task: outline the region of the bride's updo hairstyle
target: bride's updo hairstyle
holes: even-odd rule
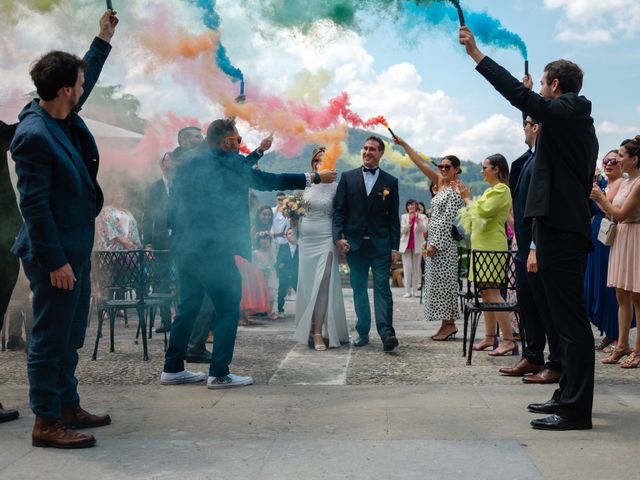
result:
[[[314,170],[314,164],[320,155],[325,153],[326,149],[326,147],[317,147],[312,151],[311,166],[312,170]]]

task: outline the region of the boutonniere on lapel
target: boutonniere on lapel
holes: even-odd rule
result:
[[[383,201],[387,199],[386,198],[390,193],[390,191],[388,187],[384,187],[382,191],[377,193],[379,194],[377,195],[381,195],[383,200]]]

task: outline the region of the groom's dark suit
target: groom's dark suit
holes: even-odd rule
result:
[[[371,315],[367,291],[369,267],[372,271],[374,284],[374,302],[376,326],[381,339],[396,335],[392,323],[393,304],[389,281],[391,262],[391,252],[399,248],[400,234],[398,179],[379,169],[378,178],[368,196],[366,192],[362,167],[343,173],[339,182],[334,202],[333,229],[333,240],[346,239],[351,247],[346,257],[350,268],[350,279],[354,294],[354,302],[357,318],[356,330],[361,337],[367,337],[371,326]]]

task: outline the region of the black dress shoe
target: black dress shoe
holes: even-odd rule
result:
[[[155,333],[168,333],[170,330],[170,326],[168,326],[168,327],[163,324],[162,324],[155,328]]]
[[[540,419],[535,419],[530,422],[531,426],[535,429],[556,431],[577,430],[587,430],[592,429],[592,425],[591,421],[578,421],[567,419],[558,415],[553,415]]]
[[[359,336],[359,337],[355,339],[351,344],[355,347],[362,347],[368,344],[369,340],[368,336]]]
[[[551,399],[546,402],[542,403],[533,403],[528,405],[527,408],[529,412],[543,414],[551,415],[556,413],[556,408],[560,405],[553,399]]]
[[[208,352],[204,352],[196,354],[187,354],[185,359],[187,363],[200,363],[209,364],[211,361],[211,353]]]
[[[383,344],[383,351],[387,353],[392,352],[399,344],[398,339],[393,335],[386,337],[382,340]]]
[[[17,419],[19,417],[19,413],[17,410],[11,409],[4,409],[0,403],[0,423],[6,422]]]

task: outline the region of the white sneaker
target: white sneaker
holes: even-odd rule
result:
[[[163,385],[171,385],[184,384],[195,383],[203,381],[206,379],[206,375],[201,372],[194,372],[187,370],[183,370],[183,371],[175,373],[162,372],[160,382]]]
[[[250,385],[253,384],[253,378],[250,376],[240,376],[229,373],[227,376],[221,377],[215,377],[209,376],[207,382],[207,389],[220,389],[237,387]]]
[[[410,293],[405,293],[403,296],[403,298],[411,298],[412,296],[412,294]]]

